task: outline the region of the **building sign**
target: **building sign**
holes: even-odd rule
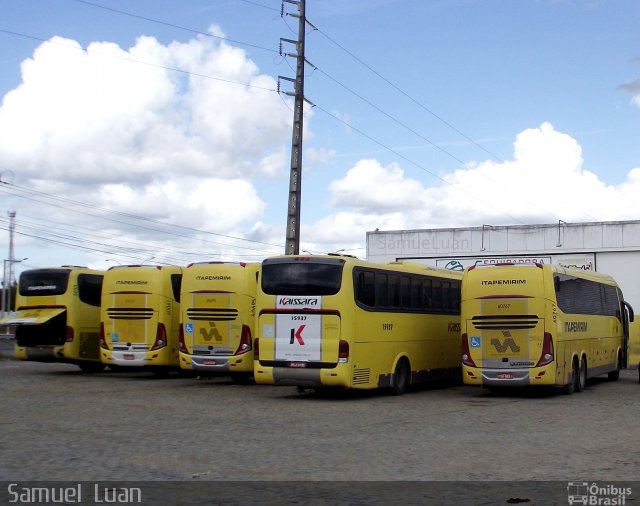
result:
[[[570,269],[577,269],[587,271],[595,271],[595,254],[579,254],[577,255],[559,255],[554,257],[553,262],[556,265]]]
[[[582,270],[595,271],[595,259],[594,254],[577,254],[575,255],[533,256],[496,256],[479,258],[477,257],[438,258],[432,259],[421,259],[428,265],[455,271],[462,271],[467,268],[473,266],[477,266],[503,264],[550,264],[557,265],[561,267],[578,269]]]

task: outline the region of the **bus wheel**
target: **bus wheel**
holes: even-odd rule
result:
[[[170,373],[170,369],[167,367],[158,366],[160,367],[153,368],[151,371],[154,377],[157,378],[161,379],[168,378],[168,377]]]
[[[407,358],[401,358],[398,362],[395,369],[393,376],[393,381],[392,390],[395,395],[400,395],[404,394],[407,390],[409,386],[410,380],[410,367]]]
[[[615,370],[608,373],[608,379],[612,381],[616,381],[619,379],[622,361],[622,357],[620,352],[618,353],[616,369]]]
[[[105,369],[105,364],[97,362],[82,362],[78,364],[78,365],[82,372],[87,373],[95,373],[100,372]]]
[[[239,384],[248,384],[252,378],[253,374],[248,372],[243,372],[239,373],[235,373],[231,374],[231,378],[234,383]]]
[[[578,373],[576,379],[575,391],[580,392],[584,391],[586,385],[587,373],[587,368],[586,357],[582,357],[580,361],[580,365]]]
[[[579,372],[578,360],[574,359],[573,361],[571,373],[567,384],[563,388],[563,393],[567,395],[572,394],[575,390],[577,379]]]

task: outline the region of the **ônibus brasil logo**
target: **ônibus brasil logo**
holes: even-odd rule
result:
[[[583,505],[614,506],[622,506],[626,504],[626,498],[632,494],[631,487],[625,487],[612,484],[602,485],[595,482],[575,481],[577,482],[568,482],[567,486],[568,500],[569,505],[579,504]]]

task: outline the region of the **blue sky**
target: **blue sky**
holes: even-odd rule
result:
[[[640,35],[637,29],[640,7],[636,1],[508,0],[351,0],[307,0],[307,18],[317,29],[307,27],[305,95],[314,105],[305,113],[301,249],[320,253],[344,249],[363,256],[366,230],[405,229],[640,218],[637,192],[640,188]],[[280,15],[280,2],[268,0],[169,1],[165,0],[0,0],[0,170],[2,180],[0,228],[7,229],[6,210],[17,210],[15,255],[28,267],[74,263],[99,267],[144,261],[179,263],[206,259],[251,260],[283,252],[291,142],[292,98],[273,92],[278,75],[294,77],[295,62],[278,54],[279,38],[297,38],[297,19]],[[1,232],[0,249],[8,251],[8,232]],[[284,12],[296,11],[287,3]]]

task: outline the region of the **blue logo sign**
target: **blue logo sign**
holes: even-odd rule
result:
[[[115,332],[113,332],[111,336],[112,343],[113,342],[119,342],[119,333]]]
[[[193,323],[189,323],[185,324],[185,332],[191,334],[192,334],[194,330],[193,325]]]
[[[456,260],[451,260],[445,265],[445,269],[455,271],[464,271],[464,267],[462,263]]]
[[[471,336],[470,339],[470,346],[473,348],[480,348],[481,346],[481,337],[479,336]]]

